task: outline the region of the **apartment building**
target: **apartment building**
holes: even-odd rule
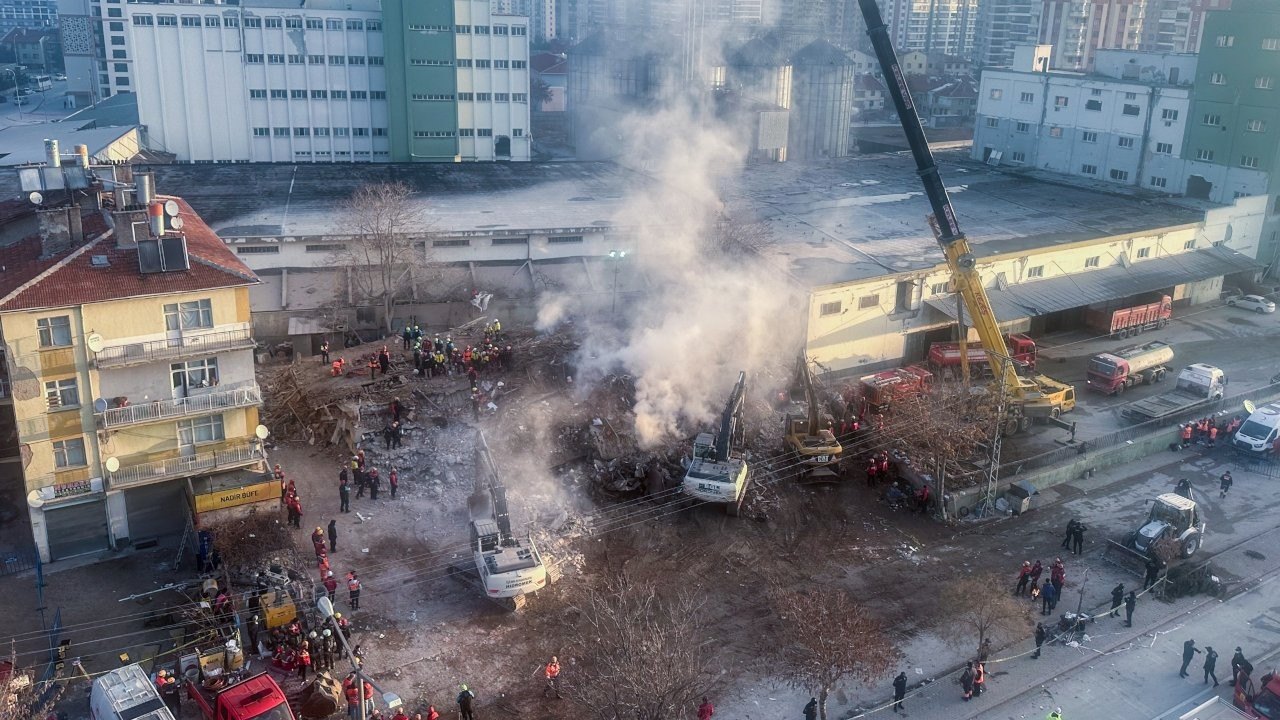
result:
[[[1054,69],[1085,71],[1092,69],[1094,54],[1101,49],[1117,49],[1138,50],[1141,44],[1148,0],[1044,0],[1041,13],[1039,42],[1053,45],[1051,65]]]
[[[212,509],[221,503],[203,497],[263,484],[265,469],[258,410],[262,398],[254,378],[249,289],[258,279],[182,200],[139,191],[136,201],[106,211],[100,198],[111,196],[87,166],[72,168],[67,185],[88,178],[87,198],[78,205],[47,203],[36,210],[39,231],[18,238],[5,227],[0,255],[7,270],[0,278],[0,328],[26,498],[35,543],[45,562],[96,551],[148,544],[185,531],[195,509]],[[108,178],[127,186],[118,167],[104,169]]]
[[[55,0],[0,0],[0,34],[16,28],[28,28],[32,29],[55,28],[58,24],[57,8]]]
[[[1043,6],[1043,0],[985,0],[979,4],[973,56],[974,65],[979,68],[992,67],[1009,67],[1012,63],[1016,46],[1035,42],[1038,37],[1041,11]]]
[[[1143,28],[1142,50],[1158,52],[1195,52],[1199,50],[1205,22],[1209,11],[1230,9],[1232,0],[1149,0]]]
[[[1191,110],[1192,82],[1196,74],[1195,54],[1156,54],[1106,49],[1097,53],[1094,74],[993,69],[984,71],[979,92],[973,151],[974,159],[1029,167],[1160,192],[1179,193],[1184,183],[1183,140]]]
[[[890,0],[881,3],[882,13],[898,53],[906,53],[912,51],[970,57],[974,47],[979,9],[979,0]]]

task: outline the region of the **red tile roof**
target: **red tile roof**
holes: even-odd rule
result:
[[[86,213],[83,219],[84,234],[91,241],[54,258],[40,259],[40,238],[29,237],[0,250],[0,312],[65,306],[107,301],[136,296],[190,292],[255,284],[259,279],[182,199],[159,196],[163,200],[173,199],[178,203],[190,260],[188,271],[143,274],[138,270],[137,249],[119,249],[103,218],[95,213]],[[91,258],[96,255],[107,256],[107,267],[92,267]]]

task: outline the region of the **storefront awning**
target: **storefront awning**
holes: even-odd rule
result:
[[[1120,265],[1043,280],[987,289],[991,305],[999,322],[1003,323],[1096,303],[1125,298],[1133,295],[1257,268],[1258,264],[1250,258],[1232,250],[1222,246],[1137,262],[1125,267]],[[926,300],[926,304],[954,320],[958,314],[955,294],[945,294]]]

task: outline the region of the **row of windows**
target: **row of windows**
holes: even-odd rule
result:
[[[430,59],[410,58],[410,64],[414,66],[453,66],[453,61],[449,59]]]
[[[458,131],[458,137],[491,137],[492,133],[491,129],[461,128]],[[523,128],[513,128],[512,133],[512,137],[523,137]]]
[[[241,25],[240,18],[231,16],[221,17],[212,15],[204,16],[181,16],[169,15],[134,14],[132,19],[135,26],[194,27],[220,27],[237,28]],[[349,20],[308,18],[305,21],[305,29],[352,30],[382,31],[381,21],[375,20],[363,21],[355,18]],[[242,24],[247,28],[270,28],[303,29],[304,18],[291,18],[269,17],[265,18],[245,17]],[[116,14],[109,14],[110,17],[119,17],[118,10]]]
[[[388,132],[386,128],[305,127],[253,127],[253,136],[258,137],[331,137],[386,137]]]
[[[369,91],[359,90],[330,90],[314,89],[309,91],[301,89],[288,90],[280,89],[249,89],[249,99],[325,99],[344,100],[348,99],[359,100],[371,99],[376,100],[384,100],[388,97],[386,91],[378,90]]]
[[[180,446],[191,446],[225,440],[225,430],[222,414],[177,421],[178,441]],[[83,437],[53,441],[52,446],[55,467],[59,469],[77,468],[87,466],[87,456]]]
[[[524,36],[527,32],[527,28],[523,26],[512,26],[498,25],[492,26],[492,33],[489,26],[456,25],[454,29],[456,34],[498,35],[501,36],[509,35],[516,36]]]
[[[299,64],[321,65],[325,64],[338,66],[345,65],[361,66],[365,65],[376,66],[384,66],[384,56],[303,55],[299,54],[277,54],[245,53],[245,61],[250,64]]]
[[[524,103],[528,102],[528,93],[516,93],[510,94],[506,93],[470,92],[460,92],[457,96],[458,101],[470,101],[487,102],[491,101],[502,102],[513,102]]]
[[[451,94],[418,94],[416,93],[411,95],[411,99],[415,101],[451,101],[455,100],[455,95]]]
[[[211,300],[203,300],[165,304],[162,308],[167,331],[202,329],[213,328]],[[63,315],[36,319],[38,344],[42,348],[70,347],[72,343],[70,316]]]
[[[1276,51],[1280,50],[1280,38],[1263,38],[1261,42],[1261,49],[1268,51]],[[1219,35],[1216,39],[1217,47],[1234,47],[1235,39],[1235,35]]]
[[[1246,155],[1242,155],[1239,161],[1239,166],[1244,168],[1253,169],[1257,169],[1261,162],[1259,156]],[[1200,161],[1212,162],[1215,157],[1215,150],[1201,148],[1196,150],[1196,159]]]
[[[1271,90],[1275,89],[1275,79],[1271,76],[1256,76],[1254,80],[1254,88],[1262,90]],[[1210,75],[1210,83],[1216,85],[1225,85],[1227,81],[1224,73],[1219,72],[1215,72]]]
[[[523,69],[527,68],[527,61],[521,60],[499,60],[456,58],[456,66],[462,68],[475,68],[486,69],[491,67],[499,69]]]
[[[1129,172],[1117,169],[1111,169],[1109,172],[1110,179],[1123,182],[1128,180]],[[1098,175],[1098,166],[1090,164],[1085,164],[1081,166],[1081,173],[1087,175]]]

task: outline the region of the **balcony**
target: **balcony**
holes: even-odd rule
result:
[[[260,444],[254,443],[186,456],[122,467],[116,472],[107,474],[110,488],[116,489],[166,480],[237,469],[264,460],[265,452]]]
[[[231,409],[256,406],[262,403],[260,388],[255,384],[248,387],[227,389],[185,398],[160,401],[109,409],[97,414],[99,429],[109,429],[198,415],[206,415]]]
[[[124,343],[105,347],[94,355],[94,364],[99,369],[120,367],[235,350],[251,349],[255,346],[250,327],[244,326],[201,334],[133,343]]]
[[[0,401],[11,399],[11,395],[10,386],[8,380],[4,378],[0,378]]]

